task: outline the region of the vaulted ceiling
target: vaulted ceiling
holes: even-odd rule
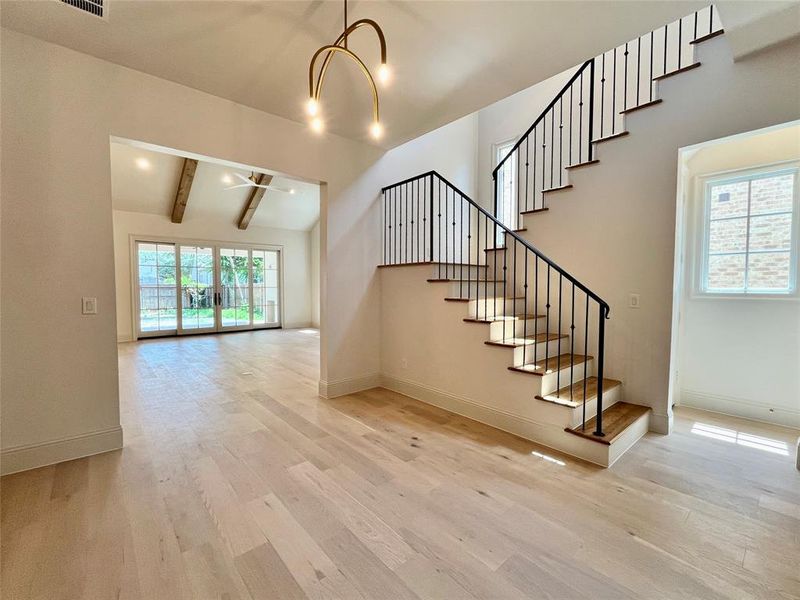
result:
[[[525,88],[618,44],[703,6],[708,2],[563,1],[524,2],[410,1],[373,2],[353,1],[349,4],[350,20],[371,17],[384,27],[394,81],[381,93],[383,120],[387,130],[382,145],[389,148]],[[342,29],[342,3],[334,1],[149,1],[107,0],[107,20],[94,17],[58,1],[7,0],[2,2],[2,26],[293,120],[305,122],[304,106],[307,95],[307,68],[310,57],[319,46],[331,42]],[[334,60],[322,98],[328,130],[350,138],[369,141],[370,97],[366,84],[350,61]],[[354,34],[350,46],[374,67],[378,62],[377,43],[365,29]]]

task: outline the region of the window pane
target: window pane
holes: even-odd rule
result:
[[[156,265],[156,244],[139,244],[139,265]]]
[[[712,253],[742,251],[746,251],[747,241],[747,217],[732,219],[711,222],[709,232],[709,252]]]
[[[757,214],[792,210],[794,177],[793,173],[752,180],[751,197],[751,214]]]
[[[747,215],[748,185],[747,181],[733,183],[712,185],[711,190],[711,194],[710,217],[712,220],[722,218]]]
[[[710,256],[708,264],[707,285],[707,289],[714,290],[740,290],[744,289],[745,276],[745,254],[736,254],[734,255],[726,255]]]
[[[778,215],[772,215],[752,217],[750,223],[750,250],[789,250],[791,242],[791,230],[792,218],[791,214],[782,214]]]
[[[789,288],[790,252],[770,252],[750,254],[748,262],[748,290],[785,290]]]

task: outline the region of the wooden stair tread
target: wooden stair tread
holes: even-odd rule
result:
[[[624,110],[620,111],[620,114],[626,115],[642,109],[644,109],[661,103],[664,101],[659,98],[638,105]]]
[[[541,193],[547,193],[556,192],[572,188],[574,186],[571,184],[566,184],[559,186],[545,189],[541,190]]]
[[[418,262],[412,262],[378,265],[378,268],[405,267],[409,266],[432,265],[459,266],[468,267],[487,268],[487,265],[474,264],[470,263],[458,263],[435,261],[420,261]]]
[[[626,136],[630,133],[627,131],[621,131],[616,133],[608,135],[598,138],[592,140],[592,143],[600,143],[616,139],[622,137]]]
[[[565,170],[571,170],[580,168],[593,165],[599,163],[599,159],[592,159],[594,160],[577,163],[565,166]]]
[[[565,431],[605,445],[610,445],[617,438],[631,425],[643,415],[651,411],[650,407],[622,402],[618,402],[603,411],[603,431],[605,435],[601,437],[593,435],[596,422],[596,416],[587,421],[584,427],[580,425],[574,428],[566,428]]]
[[[698,44],[714,38],[724,34],[724,29],[720,29],[720,30],[707,34],[696,39],[690,42],[691,45]]]
[[[526,215],[527,214],[534,214],[548,211],[550,209],[546,207],[542,208],[534,209],[523,211],[522,210],[520,214]]]
[[[463,319],[464,322],[477,323],[488,323],[509,321],[526,320],[545,318],[545,314],[536,315],[534,314],[521,314],[510,316],[500,315],[489,318],[482,318],[468,317]]]
[[[676,70],[661,75],[653,78],[653,81],[660,81],[696,68],[701,66],[701,62],[696,62]]]
[[[584,380],[579,381],[570,386],[565,386],[554,393],[543,395],[536,395],[535,398],[540,400],[575,408],[581,405],[585,402],[596,399],[597,395],[597,383],[598,381],[596,376],[590,376],[585,379],[586,385],[584,398]],[[618,386],[622,383],[618,380],[603,378],[603,387],[604,393],[610,391]]]
[[[540,334],[524,337],[511,337],[501,340],[491,340],[485,341],[485,344],[489,345],[505,347],[512,347],[512,348],[543,343],[546,341],[552,341],[568,337],[567,335],[563,334],[545,332]]]
[[[496,246],[498,247],[490,248],[486,248],[485,247],[484,252],[497,251],[503,251],[507,250],[507,246]]]
[[[507,297],[503,298],[502,296],[494,297],[496,296],[487,296],[489,297],[474,298],[452,297],[448,297],[444,298],[445,301],[454,302],[461,302],[478,301],[482,302],[486,299],[498,302],[504,300],[508,300],[508,301],[525,299],[525,296],[511,297]]]
[[[576,366],[594,358],[590,355],[586,356],[582,355],[571,355],[566,353],[556,356],[550,357],[545,361],[537,361],[534,363],[517,366],[512,366],[508,367],[509,370],[533,375],[542,376],[555,371],[559,365],[559,356],[561,369],[568,368],[572,365]]]

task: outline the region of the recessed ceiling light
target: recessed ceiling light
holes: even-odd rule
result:
[[[288,190],[290,194],[295,194],[296,192],[297,191],[293,188],[292,188]]]
[[[228,173],[224,174],[222,178],[222,182],[226,184],[231,184],[233,183],[233,179],[232,178]]]
[[[138,157],[135,161],[136,166],[141,170],[149,170],[151,167],[151,163],[148,159],[143,157]]]

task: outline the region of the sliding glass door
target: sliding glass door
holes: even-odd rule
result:
[[[137,240],[134,245],[135,259],[134,288],[137,337],[143,337],[276,327],[281,326],[280,301],[280,249],[257,246],[221,245]]]

